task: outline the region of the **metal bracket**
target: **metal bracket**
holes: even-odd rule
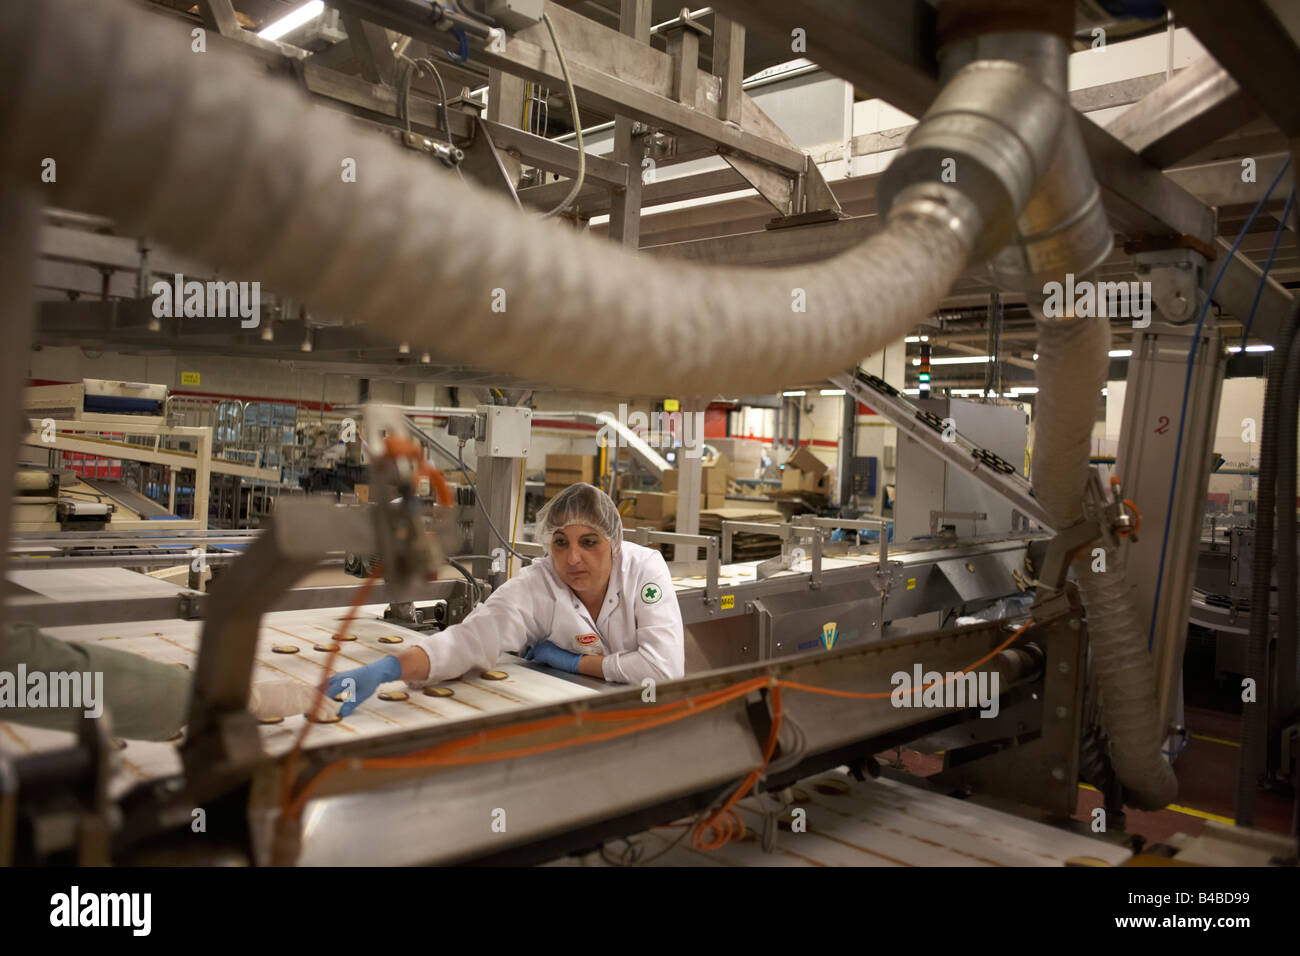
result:
[[[934,536],[940,533],[939,522],[946,518],[961,520],[969,520],[975,522],[987,520],[987,513],[977,512],[966,512],[935,510],[930,510],[930,534]]]
[[[1134,256],[1135,270],[1140,279],[1150,283],[1151,309],[1159,311],[1164,320],[1172,324],[1183,324],[1195,318],[1205,301],[1203,283],[1207,260],[1202,253],[1190,248],[1179,247],[1170,249],[1139,252]],[[1130,300],[1130,313],[1134,309]]]

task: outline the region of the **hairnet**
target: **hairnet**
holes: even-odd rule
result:
[[[589,525],[609,541],[613,553],[619,553],[623,539],[621,518],[614,502],[604,491],[590,484],[576,483],[567,487],[544,505],[537,515],[537,530],[545,552],[550,555],[552,538],[555,531],[573,524]]]

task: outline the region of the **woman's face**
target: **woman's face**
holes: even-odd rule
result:
[[[609,581],[612,564],[612,549],[609,541],[593,528],[582,524],[572,524],[553,532],[551,544],[551,554],[554,565],[562,580],[581,596],[601,596]]]

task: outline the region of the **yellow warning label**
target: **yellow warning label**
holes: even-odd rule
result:
[[[915,589],[916,585],[916,578],[907,578],[906,589],[909,590]]]
[[[196,386],[200,385],[200,373],[196,372],[181,372],[181,384],[185,386]]]
[[[721,598],[721,609],[723,610],[734,609],[735,603],[735,598],[734,593],[730,595],[723,595]]]

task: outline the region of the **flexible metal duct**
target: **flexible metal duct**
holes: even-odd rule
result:
[[[1056,97],[1066,117],[1051,160],[1019,218],[1015,238],[990,259],[990,273],[998,287],[1025,293],[1039,327],[1032,478],[1034,492],[1062,529],[1083,519],[1083,493],[1088,477],[1097,398],[1107,379],[1110,329],[1107,318],[1075,317],[1072,302],[1057,316],[1046,317],[1041,308],[1047,282],[1064,282],[1067,272],[1084,281],[1110,253],[1113,239],[1073,109],[1068,104],[1068,47],[1065,39],[1074,18],[1064,0],[1030,5],[1042,22],[1014,29],[1007,25],[1023,22],[1029,8],[1019,0],[984,3],[950,0],[940,9],[949,40],[940,52],[941,74],[947,76],[981,62],[1011,61],[1031,70]],[[1177,796],[1177,778],[1160,752],[1164,734],[1156,703],[1154,669],[1147,646],[1147,632],[1131,600],[1122,549],[1107,552],[1105,571],[1095,572],[1090,551],[1072,566],[1087,613],[1093,663],[1113,767],[1131,805],[1143,809],[1163,808]]]
[[[1104,571],[1095,571],[1092,550],[1088,548],[1073,565],[1075,579],[1087,612],[1088,632],[1112,764],[1130,805],[1142,809],[1158,809],[1173,801],[1177,793],[1177,777],[1160,752],[1164,734],[1155,700],[1155,679],[1144,626],[1131,600],[1123,549],[1106,550]],[[1063,529],[1083,519],[1082,492],[1086,483],[1097,398],[1107,379],[1110,330],[1108,321],[1093,319],[1043,319],[1040,308],[1030,305],[1039,320],[1034,457],[1032,483],[1035,494]]]
[[[975,156],[968,167],[970,185],[932,182],[896,191],[882,232],[826,263],[794,269],[716,269],[642,258],[611,244],[520,215],[507,201],[449,175],[441,179],[429,162],[357,129],[346,117],[315,105],[292,84],[261,75],[242,58],[215,48],[194,53],[189,30],[117,2],[21,0],[8,4],[0,45],[0,77],[14,96],[0,105],[0,175],[42,189],[46,201],[109,216],[133,234],[146,235],[221,269],[225,279],[258,280],[324,314],[346,317],[393,341],[408,341],[440,356],[537,380],[630,394],[673,391],[683,395],[772,390],[792,381],[819,379],[897,338],[931,313],[965,266],[987,215],[999,222],[1015,217],[1050,152],[1055,129],[1029,132],[998,147],[1016,178],[993,197],[963,194],[978,182],[997,181],[1003,169],[980,178]],[[950,85],[958,93],[981,87],[979,76],[963,76]],[[39,177],[46,157],[57,161],[57,181],[46,184]],[[355,168],[355,182],[344,181],[344,165]]]

